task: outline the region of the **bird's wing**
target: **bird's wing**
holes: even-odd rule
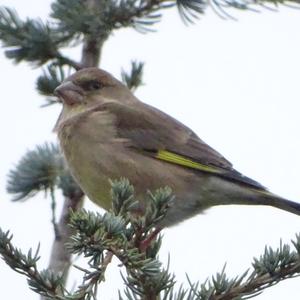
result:
[[[122,138],[127,140],[129,146],[139,151],[143,151],[148,155],[161,160],[188,168],[214,174],[233,181],[251,186],[253,188],[266,190],[263,186],[257,182],[245,176],[233,169],[232,164],[216,151],[204,142],[190,129],[175,119],[155,108],[141,102],[137,102],[135,106],[129,106],[116,102],[108,102],[99,106],[96,110],[106,110],[114,116],[117,137]]]

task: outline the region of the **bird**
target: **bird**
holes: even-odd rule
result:
[[[107,211],[111,208],[110,181],[123,177],[128,179],[134,187],[136,198],[141,202],[141,212],[145,204],[147,191],[151,191],[166,186],[170,187],[175,195],[175,199],[160,223],[161,228],[172,226],[203,212],[208,208],[219,205],[263,205],[272,206],[295,214],[300,215],[300,204],[281,197],[271,192],[261,184],[235,170],[229,161],[199,138],[196,133],[176,119],[161,111],[141,101],[121,82],[106,71],[95,67],[82,69],[69,76],[56,88],[54,93],[63,104],[62,110],[59,116],[54,129],[57,133],[61,149],[71,173],[88,198]]]

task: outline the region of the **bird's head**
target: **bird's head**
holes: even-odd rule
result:
[[[55,89],[54,94],[59,97],[63,104],[63,106],[69,110],[84,110],[95,106],[105,102],[106,101],[117,101],[125,103],[129,101],[131,102],[135,100],[129,89],[107,72],[97,68],[85,68],[75,73],[67,78]]]
[[[67,78],[55,89],[54,94],[63,102],[63,108],[61,113],[53,130],[57,131],[61,123],[67,120],[106,102],[121,102],[129,105],[139,100],[137,100],[128,88],[106,71],[96,68],[85,68],[73,74]]]

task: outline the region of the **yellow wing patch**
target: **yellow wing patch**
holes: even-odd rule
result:
[[[180,155],[164,150],[159,150],[156,155],[155,157],[161,160],[162,160],[175,164],[194,169],[200,170],[206,172],[217,174],[222,174],[223,172],[219,169],[196,162],[190,159]]]

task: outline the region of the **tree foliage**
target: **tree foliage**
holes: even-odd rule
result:
[[[125,299],[134,300],[138,299],[193,300],[209,300],[247,299],[258,295],[265,289],[285,279],[300,275],[300,235],[293,241],[294,251],[289,245],[280,243],[279,249],[274,250],[268,246],[259,258],[254,258],[251,269],[234,278],[228,278],[224,267],[222,271],[203,283],[192,283],[188,277],[189,288],[185,289],[180,286],[175,286],[175,276],[169,272],[168,267],[164,268],[158,258],[158,254],[162,241],[162,237],[156,235],[160,220],[163,218],[172,202],[174,196],[169,188],[164,188],[148,194],[147,208],[145,215],[138,215],[131,212],[138,200],[134,197],[134,188],[125,178],[111,182],[113,210],[102,215],[84,210],[71,213],[70,226],[74,229],[74,233],[67,245],[68,250],[74,255],[82,255],[86,258],[88,267],[73,266],[82,271],[83,282],[73,291],[67,290],[63,283],[63,275],[55,274],[50,269],[39,271],[37,265],[39,258],[39,246],[35,252],[31,248],[26,255],[12,244],[12,234],[0,230],[0,254],[5,261],[12,269],[28,278],[28,285],[32,290],[49,299],[69,300],[96,299],[99,286],[105,279],[105,272],[114,255],[126,269],[126,274],[121,274],[126,287],[124,291],[119,293],[119,299]],[[149,245],[144,248],[145,241]]]

